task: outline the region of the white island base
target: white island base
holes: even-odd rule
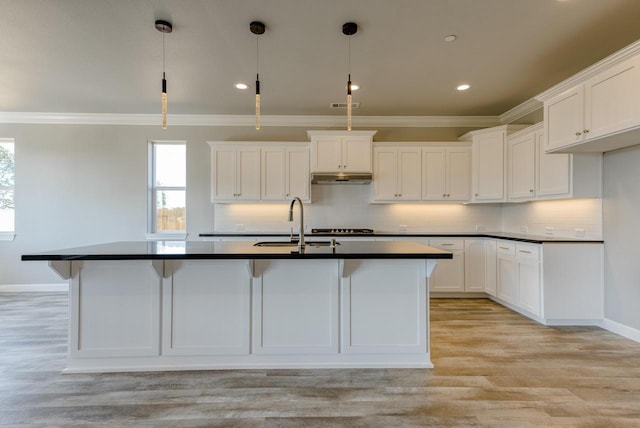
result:
[[[276,368],[430,368],[428,278],[436,264],[436,260],[415,259],[203,260],[168,260],[142,260],[50,261],[50,266],[70,281],[70,347],[66,372],[98,372],[121,371]]]

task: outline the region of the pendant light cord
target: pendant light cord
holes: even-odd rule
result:
[[[350,76],[350,62],[351,52],[350,54],[351,49],[350,44],[351,46],[351,36],[348,36],[348,73]]]
[[[164,79],[165,73],[165,34],[166,33],[162,32],[162,41],[163,47],[162,51],[163,51],[162,59],[163,77]]]

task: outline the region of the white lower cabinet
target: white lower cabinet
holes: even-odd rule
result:
[[[342,339],[341,350],[346,354],[379,354],[390,353],[397,354],[426,353],[428,344],[427,339],[428,333],[425,329],[428,323],[427,312],[427,295],[425,264],[414,260],[345,260],[342,282]]]
[[[537,316],[540,316],[541,302],[540,264],[538,260],[529,260],[526,258],[518,262],[518,290],[519,296],[518,303],[521,308]]]
[[[537,317],[541,316],[540,250],[538,244],[531,244],[497,241],[498,278],[497,297],[502,300],[532,314]]]
[[[464,240],[456,239],[432,239],[427,242],[429,246],[449,251],[453,254],[453,258],[439,261],[437,266],[429,281],[429,288],[431,292],[465,292],[465,263]]]
[[[464,240],[464,255],[465,267],[464,271],[465,289],[466,292],[485,292],[487,280],[487,266],[486,257],[487,259],[486,245],[487,241],[483,239],[477,239],[473,240]]]
[[[250,304],[250,296],[251,280],[245,268],[245,262],[240,260],[205,261],[201,260],[166,261],[165,270],[171,273],[171,280],[166,282],[163,292],[162,346],[164,355],[201,355],[249,354]]]
[[[255,260],[253,287],[253,352],[257,354],[321,354],[338,352],[339,324],[339,297],[338,264],[333,260]]]

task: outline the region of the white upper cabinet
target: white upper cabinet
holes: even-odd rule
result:
[[[225,142],[208,142],[211,146],[211,194],[212,202],[223,203],[233,202],[276,201],[288,200],[296,195],[306,202],[310,202],[309,145],[305,143],[238,142],[231,143]]]
[[[421,149],[418,147],[384,147],[374,147],[374,173],[373,182],[374,192],[373,201],[416,201],[421,199]]]
[[[534,196],[535,188],[535,165],[536,143],[536,137],[535,133],[528,133],[512,140],[508,142],[509,164],[509,199],[513,200],[522,199],[529,199]]]
[[[372,172],[372,144],[373,136],[376,131],[308,131],[308,135],[311,140],[311,172]]]
[[[225,144],[219,145],[211,143],[212,149],[211,153],[212,161],[212,181],[211,194],[212,202],[228,202],[241,200],[248,201],[260,201],[261,186],[260,159],[260,147],[237,144]]]
[[[584,81],[546,100],[544,94],[540,97],[544,102],[545,137],[549,143],[546,152],[603,152],[637,144],[640,133],[640,55],[607,68]]]
[[[546,147],[542,122],[527,128],[511,135],[508,139],[508,178],[509,200],[516,201],[536,200],[556,198],[599,197],[601,193],[601,153],[580,153],[576,154],[546,153]]]
[[[308,146],[302,147],[268,146],[262,148],[262,184],[261,199],[273,201],[289,200],[295,196],[299,197],[306,202],[310,201],[309,156],[309,150]]]
[[[470,190],[471,182],[470,177],[471,161],[471,152],[469,147],[430,147],[422,149],[422,199],[429,201],[467,201],[470,197]]]
[[[472,174],[471,178],[472,186],[471,202],[502,202],[506,200],[507,194],[507,160],[506,137],[511,133],[526,127],[526,125],[504,125],[470,132],[462,136],[459,140],[466,141],[472,141]]]

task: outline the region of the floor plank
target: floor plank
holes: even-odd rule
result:
[[[77,374],[62,374],[66,355],[68,298],[64,293],[2,293],[0,297],[0,426],[5,427],[216,427],[414,427],[431,426],[454,427],[531,427],[550,426],[573,427],[640,427],[640,344],[595,327],[543,327],[487,299],[432,299],[432,356],[436,369],[294,370],[242,370],[193,372]]]

